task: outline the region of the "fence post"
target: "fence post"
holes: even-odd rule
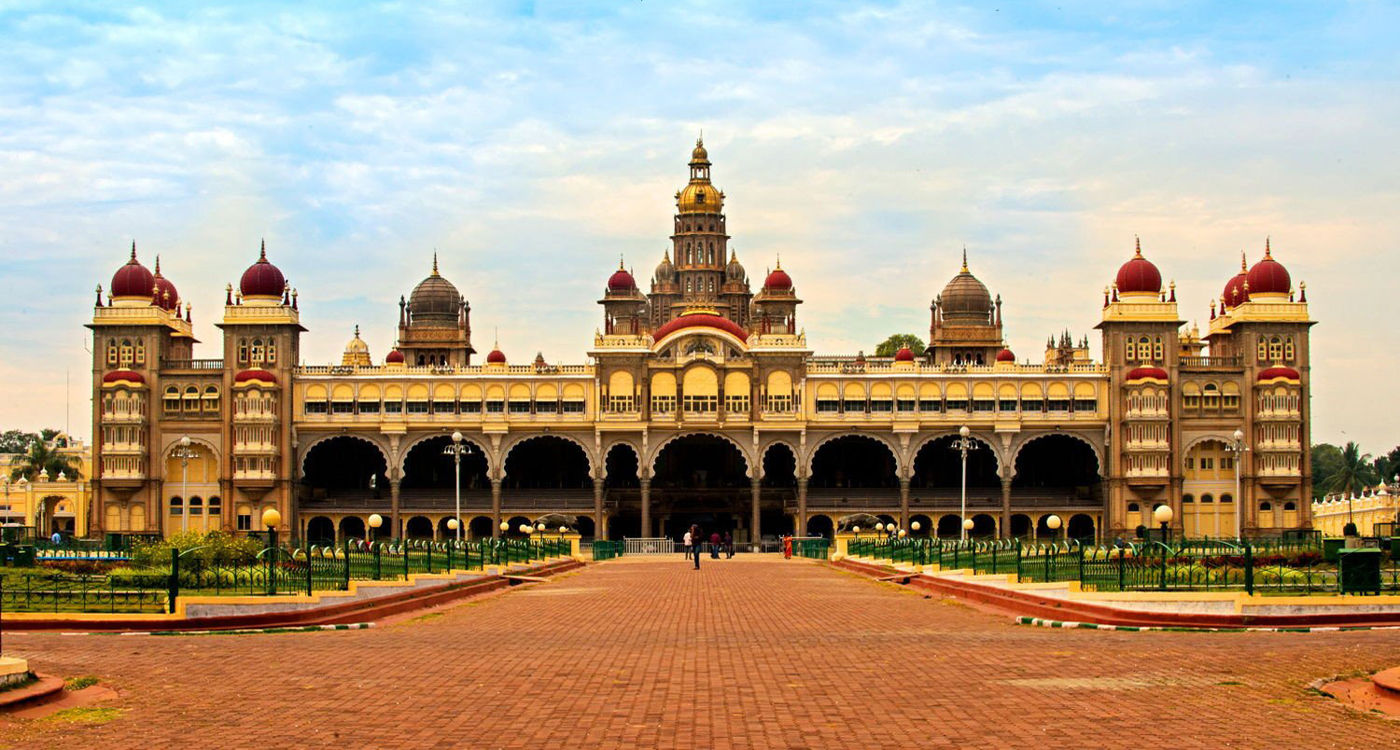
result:
[[[1244,544],[1244,579],[1246,593],[1250,595],[1254,594],[1254,577],[1252,547],[1247,540]]]
[[[1167,588],[1167,556],[1166,552],[1170,551],[1168,547],[1161,555],[1160,576],[1160,590],[1164,592]]]
[[[171,548],[171,570],[168,583],[168,612],[173,615],[176,611],[176,603],[179,591],[179,550],[175,548]]]
[[[1015,539],[1016,561],[1016,568],[1017,582],[1021,582],[1022,570],[1022,546],[1020,538]]]
[[[306,567],[306,585],[308,598],[313,592],[313,564],[312,557],[309,551],[310,547],[306,540],[303,540],[303,550]]]
[[[1081,589],[1084,581],[1084,547],[1082,543],[1076,545],[1078,554],[1077,557],[1077,564],[1078,568],[1077,572],[1078,580],[1081,584]]]
[[[372,549],[374,565],[374,580],[381,580],[381,565],[382,543],[376,542],[372,544]]]
[[[1120,546],[1118,549],[1117,568],[1118,590],[1120,592],[1124,590],[1125,577],[1124,576],[1124,554],[1125,550]]]
[[[410,567],[409,564],[409,557],[411,553],[410,547],[406,546],[406,540],[400,540],[400,549],[403,559],[403,567],[404,579],[408,581]]]
[[[350,542],[347,538],[344,542],[344,558],[343,573],[344,581],[343,590],[349,591],[350,586],[350,580],[351,576],[350,565]]]

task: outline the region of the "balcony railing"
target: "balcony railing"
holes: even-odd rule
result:
[[[1179,363],[1181,367],[1190,368],[1237,368],[1243,366],[1243,358],[1239,356],[1197,356],[1195,357],[1181,357]]]
[[[225,362],[221,359],[162,359],[160,367],[164,370],[222,370]]]

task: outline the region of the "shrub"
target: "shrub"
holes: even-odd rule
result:
[[[151,568],[138,569],[138,568],[123,567],[111,570],[108,574],[110,585],[114,588],[163,588],[169,586],[169,571]]]
[[[117,566],[114,562],[78,560],[70,561],[43,561],[38,564],[41,572],[54,571],[74,575],[103,575]]]
[[[264,546],[259,540],[247,537],[235,538],[222,531],[212,531],[207,533],[190,532],[173,535],[163,540],[137,546],[132,553],[133,561],[139,566],[168,565],[172,549],[190,552],[182,558],[182,562],[197,560],[208,565],[219,563],[252,563]]]

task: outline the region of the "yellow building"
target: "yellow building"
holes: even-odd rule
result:
[[[1003,336],[1003,304],[964,263],[946,284],[931,283],[929,345],[891,357],[814,354],[798,321],[797,284],[781,263],[752,280],[729,242],[725,193],[713,185],[707,150],[696,143],[686,184],[677,194],[668,245],[644,292],[625,265],[612,270],[601,291],[602,320],[584,364],[512,363],[498,347],[476,362],[469,303],[433,260],[430,274],[399,302],[396,347],[377,359],[356,332],[338,363],[301,365],[298,296],[264,252],[224,293],[219,357],[195,359],[190,310],[169,279],[150,272],[132,254],[93,309],[95,445],[93,528],[108,531],[251,530],[265,508],[279,508],[289,534],[316,540],[363,536],[369,515],[382,514],[389,535],[441,537],[460,500],[464,527],[475,537],[548,513],[572,515],[584,537],[677,536],[692,523],[748,541],[790,533],[830,534],[841,517],[859,511],[952,537],[970,519],[975,537],[1049,534],[1047,518],[1058,514],[1073,537],[1134,536],[1150,525],[1154,506],[1171,504],[1178,529],[1196,535],[1272,534],[1309,525],[1309,328],[1308,305],[1266,243],[1263,258],[1230,278],[1205,336],[1183,326],[1172,286],[1138,248],[1118,270],[1102,299],[1071,301],[1102,331],[1102,362],[1090,357],[1088,336],[1050,338],[1042,362],[1018,361]],[[448,450],[457,431],[468,448],[458,467]],[[971,432],[966,465],[955,441],[962,426]],[[525,298],[511,315],[531,314]]]
[[[91,451],[80,441],[68,441],[68,445],[57,450],[77,462],[81,478],[75,479],[64,475],[50,476],[44,470],[34,481],[10,479],[12,471],[22,463],[22,456],[15,454],[0,454],[0,525],[11,527],[31,527],[36,535],[46,537],[57,531],[69,535],[86,536],[88,532],[88,515],[90,511],[90,487],[86,479],[91,469],[90,461]]]
[[[1346,525],[1355,522],[1358,536],[1378,536],[1377,524],[1390,524],[1386,533],[1392,536],[1400,530],[1395,527],[1400,520],[1400,497],[1393,489],[1382,484],[1375,488],[1366,490],[1360,495],[1330,495],[1312,503],[1312,511],[1314,528],[1321,530],[1325,536],[1342,536]]]

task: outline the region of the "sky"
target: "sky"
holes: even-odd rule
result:
[[[1140,235],[1144,252],[1176,286],[1184,319],[1201,323],[1245,252],[1253,263],[1271,236],[1274,254],[1307,289],[1312,311],[1314,442],[1355,440],[1372,453],[1400,444],[1394,287],[1400,272],[1399,46],[1400,9],[1389,3],[1029,3],[449,2],[165,4],[0,3],[0,409],[0,428],[68,427],[78,437],[90,433],[90,321],[96,284],[107,285],[134,242],[148,267],[156,256],[193,309],[199,356],[216,356],[223,291],[256,257],[260,240],[300,294],[306,362],[336,362],[357,323],[378,362],[393,343],[399,301],[430,269],[432,254],[470,302],[476,348],[487,352],[496,338],[511,361],[583,362],[602,313],[596,302],[620,255],[645,285],[668,242],[674,192],[685,183],[688,153],[701,130],[726,200],[731,242],[756,285],[780,255],[804,302],[798,318],[818,354],[855,354],[900,331],[927,336],[930,300],[956,272],[965,245],[973,272],[1003,299],[1008,342],[1020,358],[1039,361],[1046,336],[1066,329],[1097,344],[1102,292]]]

